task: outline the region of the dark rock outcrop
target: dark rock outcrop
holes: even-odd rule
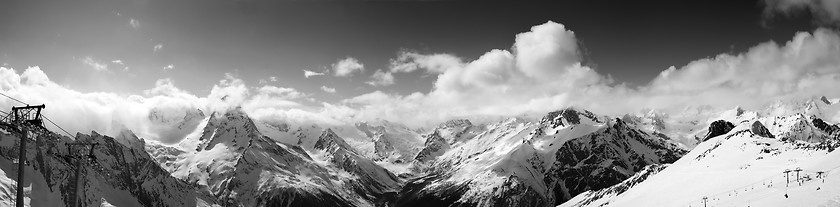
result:
[[[414,160],[421,162],[426,162],[434,159],[441,155],[446,151],[449,150],[450,146],[445,139],[440,136],[438,131],[435,131],[429,135],[425,135],[426,140],[425,143],[425,147],[415,156]]]
[[[818,118],[813,118],[812,121],[813,125],[823,131],[829,134],[833,134],[837,132],[840,132],[840,126],[835,125],[831,125],[823,121],[822,119]]]
[[[717,120],[712,123],[709,127],[707,135],[701,141],[705,141],[711,138],[725,134],[732,130],[734,128],[734,124],[730,122],[723,120]]]
[[[756,121],[751,125],[751,132],[754,134],[763,137],[772,138],[776,137],[761,123],[762,122]]]
[[[580,124],[581,116],[593,120],[597,122],[598,120],[596,116],[591,112],[585,110],[579,111],[572,108],[567,108],[565,109],[551,112],[545,116],[541,119],[540,123],[548,124],[551,128],[555,128],[559,126],[567,126]]]

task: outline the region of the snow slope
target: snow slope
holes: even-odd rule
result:
[[[730,132],[710,139],[700,144],[678,161],[657,173],[639,181],[633,181],[634,185],[625,185],[626,191],[591,191],[580,195],[560,206],[704,206],[704,196],[707,206],[840,206],[840,165],[837,161],[840,157],[840,150],[833,150],[840,146],[837,133],[830,134],[814,126],[814,119],[805,118],[805,114],[767,117],[755,117],[740,123]],[[759,136],[753,132],[752,126],[755,120],[767,127],[776,138]],[[801,169],[798,182],[795,173],[789,174],[790,182],[783,171]],[[823,172],[819,178],[818,172]]]

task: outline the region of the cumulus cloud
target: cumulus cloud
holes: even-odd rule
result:
[[[309,78],[313,76],[318,76],[325,75],[325,73],[316,72],[307,70],[303,70],[304,72],[304,74],[305,78]]]
[[[333,70],[335,76],[339,76],[343,77],[352,76],[354,72],[360,72],[364,71],[364,65],[361,63],[356,59],[351,57],[347,57],[347,58],[340,60],[332,65]],[[305,70],[305,74],[306,76],[306,72]]]
[[[683,67],[673,67],[664,71],[650,83],[632,89],[623,84],[617,84],[611,78],[581,64],[579,46],[574,33],[558,23],[550,22],[532,27],[530,31],[516,35],[515,42],[510,50],[492,49],[475,60],[468,60],[447,54],[422,54],[402,51],[391,63],[392,72],[410,72],[419,70],[438,75],[431,92],[407,95],[389,94],[378,91],[347,99],[341,102],[360,117],[376,117],[398,121],[407,121],[409,125],[420,126],[437,123],[454,117],[469,116],[507,116],[525,114],[540,114],[568,106],[578,106],[600,113],[618,115],[648,108],[668,110],[680,109],[690,105],[705,105],[722,108],[738,106],[759,107],[779,99],[802,98],[819,95],[840,96],[840,68],[840,40],[836,31],[824,29],[796,34],[792,40],[783,45],[772,42],[762,43],[744,53],[736,55],[722,54],[716,57],[694,61]]]
[[[172,64],[170,64],[163,67],[164,72],[165,71],[171,70],[174,69],[174,65]]]
[[[158,52],[162,50],[163,49],[163,45],[162,43],[158,43],[160,44],[155,44],[157,45],[153,46],[153,52]]]
[[[140,22],[138,20],[131,18],[129,22],[130,26],[135,29],[139,29],[140,25]],[[120,14],[118,13],[117,13],[118,15]]]
[[[320,89],[325,92],[330,93],[336,93],[336,89],[335,88],[331,88],[326,86],[321,86],[321,88]]]
[[[199,102],[197,97],[185,94],[181,91],[176,89],[167,81],[159,81],[154,88],[147,91],[150,96],[132,95],[125,95],[99,92],[83,93],[66,88],[50,80],[44,72],[37,67],[31,67],[19,74],[12,69],[0,67],[0,91],[30,104],[45,104],[48,108],[42,113],[72,133],[79,132],[87,133],[92,130],[113,135],[123,129],[129,129],[145,137],[155,139],[159,138],[155,132],[151,130],[151,123],[148,118],[148,114],[151,109],[158,107],[173,107],[179,105],[189,105]],[[0,100],[0,107],[7,108],[20,104],[9,100]],[[58,129],[53,126],[47,126],[55,131]]]
[[[80,60],[83,64],[84,64],[90,67],[96,71],[105,72],[110,72],[109,68],[108,70],[108,65],[105,63],[100,62],[94,59],[90,56],[87,56]]]
[[[368,81],[365,83],[374,86],[385,86],[394,84],[394,78],[391,72],[385,72],[381,70],[377,70],[371,77],[372,81]]]
[[[419,69],[424,69],[430,73],[443,73],[448,69],[462,65],[462,61],[460,58],[447,54],[436,54],[426,55],[404,50],[399,53],[397,58],[390,60],[390,70],[393,72],[401,72],[403,73],[412,72]]]
[[[722,54],[712,58],[697,60],[679,69],[672,67],[660,73],[646,89],[657,97],[665,97],[686,102],[710,104],[723,102],[732,105],[738,103],[756,105],[783,97],[803,97],[823,95],[838,96],[836,88],[840,86],[840,37],[836,31],[825,29],[818,29],[812,33],[804,32],[797,33],[792,39],[783,45],[772,42],[762,43],[741,54],[736,55]]]
[[[834,0],[764,0],[764,15],[767,17],[773,17],[775,14],[780,13],[787,16],[795,15],[804,11],[810,11],[815,21],[819,24],[840,26],[840,1]]]

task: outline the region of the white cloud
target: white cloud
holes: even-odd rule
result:
[[[321,89],[323,91],[330,93],[336,93],[336,89],[334,88],[327,87],[325,86],[321,86],[320,90]]]
[[[390,70],[393,72],[411,72],[421,68],[431,73],[444,73],[447,69],[461,66],[463,64],[461,59],[452,55],[446,54],[439,54],[425,55],[414,52],[405,51],[401,51],[396,59],[390,59]]]
[[[110,71],[107,64],[99,62],[100,61],[95,60],[90,56],[86,56],[85,58],[81,59],[81,62],[86,65],[92,68],[96,71],[105,72],[110,72]]]
[[[403,52],[392,63],[391,72],[407,72],[422,70],[437,76],[432,92],[407,95],[389,94],[378,91],[344,100],[342,111],[351,110],[360,118],[379,118],[406,122],[410,125],[419,126],[438,123],[454,117],[473,116],[506,116],[532,113],[538,115],[567,106],[575,105],[600,113],[616,115],[635,112],[644,108],[677,109],[692,105],[706,105],[719,108],[727,108],[739,105],[750,108],[757,108],[780,99],[801,98],[821,95],[840,97],[840,58],[840,36],[836,30],[820,29],[812,33],[799,33],[788,43],[781,45],[771,42],[759,44],[743,54],[733,55],[723,54],[714,58],[697,60],[683,67],[665,70],[652,82],[637,88],[629,88],[622,84],[614,84],[613,80],[580,63],[578,43],[573,32],[567,30],[562,25],[551,22],[533,27],[530,31],[518,35],[511,50],[491,50],[475,60],[469,61],[447,54],[423,54]]]
[[[790,41],[783,45],[772,42],[762,43],[741,54],[736,55],[722,54],[715,57],[693,61],[680,69],[670,68],[660,73],[651,83],[647,89],[657,97],[664,97],[685,103],[704,104],[724,103],[728,105],[738,104],[755,106],[784,97],[804,97],[824,95],[836,96],[840,95],[836,88],[840,87],[840,37],[836,31],[825,29],[818,29],[812,33],[802,32],[796,34]]]
[[[565,29],[564,25],[548,23],[532,27],[531,32],[517,34],[513,48],[516,54],[516,65],[523,74],[536,79],[555,79],[567,72],[564,69],[580,63],[576,38],[573,32]]]
[[[366,83],[373,86],[385,86],[394,84],[394,78],[391,72],[385,72],[381,70],[377,70],[371,77],[372,81],[367,81]]]
[[[118,59],[116,60],[111,61],[111,63],[116,64],[122,66],[123,66],[123,71],[128,71],[129,69],[129,67],[125,65],[123,61]]]
[[[274,82],[276,82],[277,81],[277,77],[273,76],[271,76],[270,78],[269,76],[269,81]]]
[[[139,29],[140,25],[140,22],[138,20],[131,18],[129,23],[131,27],[135,29]],[[118,15],[119,17],[119,13],[117,13]]]
[[[391,61],[391,72],[408,72],[423,70],[431,74],[438,74],[432,91],[426,94],[417,93],[406,96],[376,92],[345,100],[346,104],[363,106],[358,109],[359,117],[369,117],[382,116],[396,120],[408,120],[410,125],[433,124],[456,116],[487,115],[514,115],[533,112],[543,112],[572,104],[579,100],[570,97],[612,90],[608,85],[611,81],[585,66],[581,65],[578,57],[577,42],[573,33],[560,24],[550,22],[534,27],[528,32],[517,35],[513,50],[491,50],[472,62],[447,54],[435,54],[427,55],[410,52],[400,52],[399,57]]]
[[[170,64],[163,67],[164,72],[165,71],[171,70],[174,69],[174,65],[172,64]]]
[[[360,72],[364,71],[364,65],[361,63],[356,59],[351,57],[347,57],[347,58],[340,60],[332,65],[333,70],[335,76],[339,76],[343,77],[352,76],[354,72]],[[306,72],[305,70],[305,74],[306,76]]]
[[[304,71],[304,75],[306,79],[307,78],[314,76],[318,76],[325,75],[325,73],[321,73],[307,70],[302,70]]]
[[[160,44],[156,44],[153,48],[153,52],[159,52],[161,49],[162,51],[163,45],[162,43],[158,43]]]
[[[164,116],[178,117],[190,110],[202,110],[205,115],[241,106],[244,111],[256,119],[279,119],[292,123],[302,122],[337,123],[336,116],[346,116],[346,113],[337,114],[300,104],[295,100],[310,99],[308,95],[291,88],[265,86],[258,88],[253,94],[242,80],[231,74],[226,74],[224,78],[212,87],[210,94],[205,97],[199,97],[176,87],[172,79],[158,79],[154,87],[139,94],[120,94],[104,92],[96,92],[84,93],[73,90],[51,81],[39,67],[32,67],[20,72],[0,66],[0,92],[11,96],[31,104],[47,104],[45,115],[73,134],[77,132],[88,133],[93,130],[106,135],[115,135],[125,128],[131,130],[143,138],[159,140],[168,143],[178,142],[183,134],[173,134],[171,129],[163,128],[149,118],[150,111],[165,111]],[[0,99],[0,108],[9,108],[20,104],[8,99]],[[58,132],[57,128],[48,124],[49,129]]]
[[[783,15],[790,16],[807,10],[813,17],[817,23],[827,25],[836,25],[840,26],[840,1],[834,0],[764,0],[764,15],[767,17],[772,17],[777,13],[782,13]]]

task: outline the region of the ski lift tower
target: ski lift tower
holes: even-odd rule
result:
[[[19,152],[18,163],[18,175],[17,190],[16,207],[24,207],[24,171],[26,160],[25,158],[26,154],[26,143],[31,135],[35,135],[30,131],[43,129],[43,122],[41,118],[41,110],[45,108],[45,104],[30,106],[30,105],[18,107],[12,107],[12,111],[2,120],[17,127],[17,130],[21,135]]]

